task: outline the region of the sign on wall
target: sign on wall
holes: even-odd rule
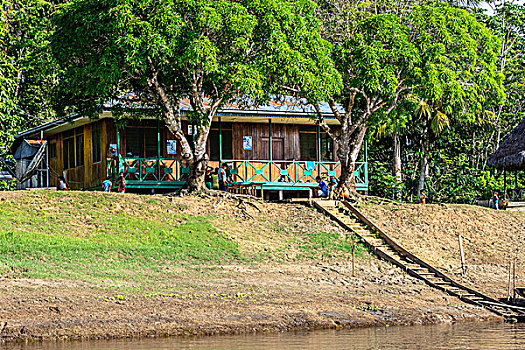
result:
[[[252,136],[243,136],[243,150],[252,150]]]
[[[176,140],[167,140],[167,154],[169,155],[173,155],[177,154],[177,147]]]

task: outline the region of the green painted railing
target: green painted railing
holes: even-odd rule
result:
[[[228,165],[231,179],[233,183],[253,183],[264,184],[268,183],[275,184],[286,183],[291,185],[300,184],[316,183],[316,177],[320,176],[325,181],[332,177],[339,180],[341,169],[340,162],[292,161],[246,160],[222,160]],[[107,160],[108,174],[115,180],[122,173],[127,181],[128,185],[148,184],[152,187],[159,184],[176,186],[182,184],[188,177],[190,170],[182,159],[162,158],[121,158]],[[364,162],[357,162],[354,172],[357,190],[368,189],[368,164]],[[214,165],[218,166],[218,162],[209,162]]]

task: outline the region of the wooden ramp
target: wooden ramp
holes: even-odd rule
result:
[[[399,267],[411,275],[424,281],[431,286],[458,298],[465,302],[482,307],[511,321],[525,322],[525,308],[503,303],[470,288],[459,284],[443,273],[417,257],[398,244],[368,219],[356,208],[347,202],[338,202],[327,200],[315,200],[313,205],[337,222],[343,227],[359,237],[364,244],[368,246],[373,253]]]

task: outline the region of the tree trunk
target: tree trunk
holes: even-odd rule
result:
[[[402,196],[401,189],[401,185],[403,180],[402,177],[401,153],[401,144],[398,132],[395,132],[393,136],[393,174],[395,178],[396,182],[395,199],[400,201]]]
[[[183,166],[189,168],[189,174],[183,187],[184,188],[189,190],[189,192],[201,191],[206,188],[204,178],[207,166],[208,166],[208,157],[206,153],[206,146],[207,138],[201,137],[195,140],[193,150],[185,134],[180,126],[180,122],[173,113],[173,117],[165,118],[166,125],[171,132],[180,143],[181,144],[183,160]],[[210,126],[208,124],[202,128],[204,133],[205,132],[209,131]]]
[[[190,173],[185,185],[184,188],[188,189],[190,193],[191,192],[202,191],[206,189],[204,178],[205,174],[208,164],[208,158],[206,157],[194,158],[196,160],[188,162],[188,166],[190,169]]]
[[[355,168],[355,162],[357,161],[359,153],[363,143],[367,128],[363,126],[359,131],[351,135],[346,139],[342,137],[338,142],[338,157],[341,164],[341,175],[339,183],[339,186],[345,185],[353,194],[357,194],[355,176],[354,172]]]
[[[423,156],[421,160],[420,169],[420,176],[417,197],[419,203],[420,195],[421,191],[425,188],[425,179],[428,172],[428,166],[429,152],[430,142],[429,127],[428,122],[423,133],[424,139],[422,149]]]

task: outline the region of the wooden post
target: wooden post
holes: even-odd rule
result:
[[[317,160],[318,164],[317,167],[318,171],[317,172],[317,176],[321,176],[321,164],[320,166],[321,158],[321,146],[320,131],[320,127],[321,126],[317,125],[317,131],[316,129],[317,137]]]
[[[355,277],[355,251],[357,246],[357,242],[353,240],[352,241],[352,277]]]
[[[222,122],[221,117],[218,118],[219,128],[219,167],[222,163],[223,159],[222,140]]]
[[[270,170],[269,169],[270,177],[270,182],[273,182],[273,149],[272,130],[272,122],[270,118],[269,121],[269,146]]]
[[[465,262],[464,258],[464,254],[462,242],[462,237],[460,233],[458,236],[461,259],[462,271],[462,276],[465,276],[466,272]]]
[[[503,201],[505,201],[507,196],[507,188],[506,173],[506,169],[504,169],[504,188]]]
[[[507,297],[507,301],[510,301],[511,297],[511,275],[512,265],[512,261],[509,261],[508,278],[508,284]]]
[[[516,289],[516,258],[514,259],[513,268],[513,282],[512,293],[512,297],[513,301],[514,301],[516,297],[515,293],[516,295],[515,287]]]

